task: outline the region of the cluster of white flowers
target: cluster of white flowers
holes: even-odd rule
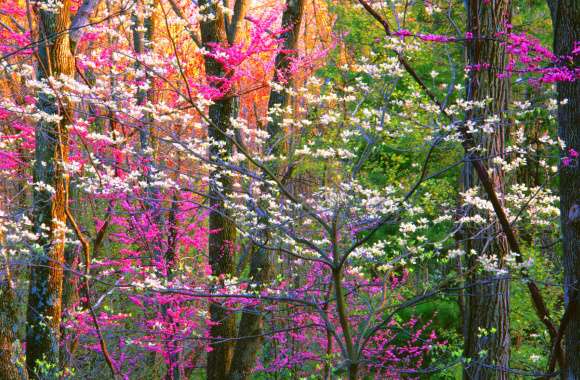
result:
[[[215,8],[219,9],[223,12],[229,14],[231,13],[227,7],[223,5],[221,1],[217,0],[212,0],[206,4],[198,7],[198,14],[196,18],[198,22],[206,22],[210,21],[215,20],[216,16],[214,9]]]
[[[427,14],[431,16],[432,15],[435,13],[439,13],[442,12],[442,8],[441,8],[437,5],[433,3],[426,3],[425,10]]]
[[[53,186],[42,181],[37,181],[32,184],[32,185],[34,189],[35,190],[39,192],[47,192],[51,194],[56,194],[56,190]]]
[[[557,222],[560,212],[558,205],[559,197],[550,190],[542,187],[529,187],[523,184],[513,184],[505,196],[508,207],[509,214],[512,215],[512,220],[517,215],[527,221],[533,226],[542,226],[547,227],[552,226],[556,227]]]
[[[366,58],[362,57],[359,63],[355,64],[351,69],[355,72],[363,73],[370,76],[374,79],[384,79],[386,75],[394,78],[398,77],[402,77],[405,72],[399,61],[396,57],[387,57],[384,62],[378,64],[372,63]],[[396,41],[398,41],[397,46],[400,46],[400,39],[397,38]]]
[[[496,255],[489,255],[477,255],[477,259],[483,269],[487,272],[495,273],[500,276],[509,273],[508,269]]]
[[[40,9],[47,12],[56,13],[64,6],[63,2],[59,0],[38,0],[36,3],[39,9]]]
[[[28,243],[38,241],[39,236],[32,231],[33,222],[25,215],[23,215],[19,218],[15,218],[4,211],[0,209],[0,235],[3,239],[1,246],[8,254],[28,253],[28,249],[23,247],[18,248],[19,243]]]
[[[489,219],[488,218],[494,215],[494,210],[493,206],[491,202],[481,197],[477,188],[473,187],[464,192],[460,193],[464,205],[473,207],[478,213],[471,215],[466,215],[461,217],[459,221],[462,223],[472,222],[473,223],[488,223]]]
[[[409,38],[407,39],[396,36],[386,36],[385,41],[384,48],[392,50],[398,53],[404,53],[416,52],[421,50],[421,45],[418,40]]]

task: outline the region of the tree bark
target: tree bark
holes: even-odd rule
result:
[[[59,353],[61,310],[66,218],[65,210],[68,199],[68,175],[64,169],[64,164],[68,163],[68,131],[66,127],[70,122],[71,114],[71,107],[66,98],[40,92],[37,105],[39,109],[50,115],[58,115],[62,119],[58,122],[42,120],[38,123],[35,134],[36,140],[35,151],[33,207],[34,232],[39,235],[31,268],[28,309],[27,314],[27,356],[26,361],[29,373],[34,378],[56,378],[59,367]],[[68,31],[70,24],[70,0],[63,0],[63,6],[54,11],[38,9],[38,36],[39,40],[38,57],[38,79],[44,79],[64,75],[72,77],[74,73],[74,58],[71,52]]]
[[[484,231],[469,231],[476,236],[471,236],[466,247],[468,251],[474,249],[477,254],[468,256],[469,275],[466,281],[466,326],[464,340],[465,357],[471,360],[465,367],[463,376],[467,379],[507,379],[509,375],[510,342],[509,321],[509,279],[493,273],[479,271],[478,259],[483,256],[496,257],[501,269],[505,257],[509,252],[508,243],[499,223],[495,223]],[[504,69],[507,63],[507,55],[499,41],[492,40],[498,32],[505,31],[511,17],[511,0],[499,0],[488,3],[484,0],[469,0],[467,4],[468,10],[467,29],[473,33],[474,38],[467,42],[467,64],[471,66],[483,65],[481,69],[472,70],[468,78],[467,97],[469,101],[483,101],[487,98],[492,98],[491,102],[484,110],[471,112],[467,116],[467,120],[480,124],[487,116],[498,115],[501,120],[493,125],[493,132],[475,137],[476,145],[484,149],[483,157],[487,157],[488,167],[492,168],[491,179],[496,194],[504,194],[504,181],[502,171],[493,165],[492,158],[498,156],[502,157],[505,153],[506,120],[503,116],[507,106],[510,88],[508,80],[498,78],[498,74]],[[467,164],[464,170],[463,177],[465,190],[481,186],[471,164]]]
[[[27,376],[26,369],[18,366],[14,359],[19,353],[16,348],[20,343],[16,335],[18,319],[18,313],[17,298],[13,283],[9,259],[8,255],[3,254],[0,258],[3,262],[0,266],[2,273],[2,277],[0,277],[0,380],[26,380]],[[0,251],[2,250],[3,236],[2,230],[0,233]]]
[[[74,310],[79,305],[80,295],[79,288],[81,284],[79,280],[78,271],[78,267],[80,256],[76,245],[65,244],[64,258],[65,264],[63,276],[62,311],[62,319],[70,318],[70,311]],[[70,342],[66,342],[61,345],[60,354],[60,364],[61,368],[65,368],[70,364],[73,354],[79,339],[75,336]],[[61,327],[61,334],[66,335],[65,322]]]
[[[212,232],[209,236],[209,263],[212,269],[212,274],[220,279],[218,286],[224,286],[224,277],[233,275],[235,268],[234,260],[236,237],[237,233],[235,225],[225,205],[224,199],[232,192],[232,180],[224,170],[218,165],[209,173],[209,191],[208,195],[210,204],[209,227]],[[210,328],[210,336],[213,340],[210,346],[211,350],[207,356],[206,376],[208,380],[226,380],[232,363],[234,345],[233,340],[236,336],[236,328],[235,317],[229,313],[220,302],[212,302],[209,309],[210,313],[210,318],[213,324]],[[212,161],[222,161],[232,154],[232,144],[222,133],[232,129],[230,119],[236,117],[238,113],[238,99],[230,93],[219,99],[214,99],[214,103],[209,108],[209,116],[211,123],[208,128],[208,136],[217,142],[223,144],[224,149],[220,150],[214,144],[210,149],[210,157]],[[212,16],[201,23],[202,46],[211,51],[210,43],[228,44],[228,40],[225,17],[221,9],[212,0],[199,0],[199,7],[205,7],[204,14]],[[221,64],[210,57],[205,57],[205,76],[222,77],[226,75]]]
[[[564,290],[565,308],[578,304],[580,292],[576,291],[580,285],[580,222],[574,218],[572,210],[580,205],[580,196],[578,190],[580,186],[580,166],[578,162],[567,167],[561,167],[559,188],[560,194],[561,229],[563,248],[564,282]],[[580,40],[580,1],[574,0],[549,0],[554,36],[553,40],[555,54],[561,57],[570,56],[576,42]],[[558,135],[565,142],[567,147],[580,152],[580,83],[577,77],[575,82],[561,82],[557,84],[558,100]],[[571,380],[580,379],[580,312],[569,313],[570,317],[564,332],[565,359],[564,366],[561,370],[563,378]],[[575,58],[565,58],[561,60],[560,64],[577,69],[580,64],[580,56],[576,54]]]
[[[83,28],[89,25],[89,21],[90,17],[94,10],[98,7],[101,0],[83,0],[73,20],[70,28],[69,37],[71,41],[73,49],[75,48],[83,33]]]
[[[235,347],[230,376],[230,380],[246,380],[250,378],[258,354],[261,348],[263,340],[261,336],[263,328],[263,307],[259,306],[245,308],[241,318],[238,330],[238,338]],[[281,83],[282,79],[279,74],[287,72],[292,52],[296,50],[304,10],[305,0],[287,0],[286,7],[282,17],[282,27],[289,27],[288,31],[283,35],[284,41],[284,50],[277,55],[274,82]],[[260,247],[253,252],[250,265],[250,280],[257,285],[255,291],[261,291],[271,279],[273,271],[273,261],[272,252]],[[279,140],[281,132],[279,117],[275,117],[273,121],[267,125],[270,135],[268,147],[272,147],[271,154],[278,155],[282,150]],[[288,93],[272,89],[270,95],[268,106],[269,110],[278,104],[283,110],[289,103]],[[262,237],[262,244],[268,245],[270,238],[267,228]],[[278,162],[273,170],[274,174],[279,171],[280,164]],[[264,225],[269,224],[266,215],[261,221]]]

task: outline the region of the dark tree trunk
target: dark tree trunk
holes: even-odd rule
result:
[[[60,122],[40,121],[36,128],[34,179],[36,186],[33,197],[33,209],[34,231],[41,237],[37,240],[38,248],[34,250],[31,272],[27,318],[27,356],[26,360],[29,373],[33,378],[56,378],[59,367],[59,352],[64,250],[68,177],[62,165],[68,162],[68,131],[66,127],[71,118],[71,108],[65,97],[56,97],[50,94],[40,93],[38,99],[38,108],[50,115],[57,115],[62,118]],[[57,78],[61,75],[74,76],[74,59],[70,49],[69,36],[67,32],[70,25],[70,0],[64,0],[63,5],[55,12],[38,10],[38,37],[40,41],[38,51],[38,79],[44,79],[50,76]],[[40,363],[47,363],[51,369],[41,371]],[[48,189],[42,185],[50,185]]]
[[[232,192],[232,180],[223,169],[219,167],[219,161],[224,161],[232,152],[232,144],[223,133],[232,129],[230,119],[236,117],[238,113],[238,99],[230,93],[219,99],[215,99],[213,104],[209,107],[209,116],[211,123],[208,128],[208,134],[213,140],[224,144],[224,150],[218,149],[215,145],[210,148],[210,159],[218,162],[215,168],[210,172],[209,187],[209,200],[210,206],[209,227],[212,232],[209,237],[209,262],[214,276],[221,278],[221,282],[216,286],[223,286],[223,277],[233,275],[235,269],[234,258],[237,231],[223,200]],[[234,345],[233,340],[236,336],[236,330],[235,317],[228,312],[221,303],[212,302],[209,309],[211,321],[215,324],[210,327],[210,336],[214,341],[210,344],[211,350],[207,356],[207,380],[218,380],[227,379],[232,361]],[[206,49],[211,50],[208,44],[215,43],[228,44],[226,22],[223,12],[212,0],[201,0],[198,5],[206,7],[204,14],[214,15],[210,19],[201,23],[202,44]],[[221,64],[210,57],[205,57],[205,71],[207,76],[222,77],[226,75]]]
[[[471,360],[465,367],[464,375],[465,379],[508,379],[508,374],[510,352],[509,311],[509,280],[492,272],[476,271],[479,267],[478,258],[484,256],[493,256],[498,258],[498,264],[502,268],[504,258],[509,252],[507,241],[499,224],[495,224],[483,231],[470,231],[471,237],[466,246],[467,250],[474,249],[476,253],[469,256],[468,263],[470,273],[466,281],[466,305],[464,346],[465,356]],[[493,165],[491,158],[504,155],[504,144],[507,131],[506,120],[503,115],[507,107],[509,92],[509,81],[498,78],[499,74],[507,64],[507,55],[499,42],[491,39],[496,37],[496,32],[505,31],[511,17],[511,0],[497,0],[489,3],[483,0],[468,0],[468,30],[473,33],[474,39],[467,42],[467,65],[490,65],[489,68],[471,71],[468,79],[467,92],[468,100],[481,101],[491,97],[491,103],[483,110],[469,112],[467,119],[481,124],[485,118],[494,115],[500,116],[500,121],[493,125],[494,129],[492,133],[475,137],[476,144],[485,149],[481,156],[487,157],[488,167],[492,168],[491,179],[496,193],[504,194],[504,182],[501,170]],[[479,183],[471,165],[466,165],[463,178],[465,189],[480,187]]]
[[[560,194],[561,227],[563,247],[564,279],[565,307],[575,306],[575,312],[571,312],[567,327],[564,333],[564,342],[566,357],[562,370],[563,378],[571,380],[580,379],[580,314],[578,306],[580,294],[577,290],[580,286],[580,216],[572,210],[580,208],[580,164],[576,163],[567,167],[561,167],[559,188]],[[580,41],[580,0],[549,0],[554,33],[554,53],[561,57],[570,56],[576,41]],[[558,110],[559,136],[566,144],[566,146],[580,152],[580,84],[577,77],[575,82],[562,82],[557,85],[559,106]],[[575,59],[563,59],[560,63],[578,69],[580,62],[580,56],[576,55]],[[567,99],[567,103],[563,104],[563,99]]]
[[[20,345],[16,335],[16,331],[18,320],[18,304],[16,295],[13,284],[11,270],[8,255],[3,255],[0,258],[1,263],[0,268],[1,273],[0,278],[0,380],[23,380],[27,379],[26,369],[18,366],[14,359],[20,353],[15,350],[15,346]],[[3,234],[0,230],[0,249],[2,248],[3,238]]]
[[[66,245],[64,254],[65,264],[63,279],[62,310],[62,319],[64,320],[70,316],[70,311],[77,307],[80,299],[80,294],[79,290],[80,284],[78,273],[78,266],[80,258],[77,246],[70,244]],[[60,364],[63,369],[68,366],[71,360],[74,351],[78,342],[76,335],[71,341],[62,345],[60,355]],[[65,322],[61,328],[61,333],[66,335]]]
[[[261,336],[263,328],[263,310],[261,306],[245,308],[240,321],[238,332],[238,339],[236,343],[230,375],[230,380],[246,380],[250,378],[258,354],[261,348],[263,340]],[[282,26],[291,28],[283,36],[285,40],[284,52],[279,53],[276,59],[276,68],[274,80],[277,84],[282,82],[279,73],[286,73],[289,66],[290,51],[296,51],[304,7],[305,0],[287,0],[282,19]],[[257,285],[256,290],[261,291],[271,279],[273,271],[273,251],[258,247],[252,254],[249,274],[251,282]],[[279,117],[277,117],[267,126],[270,137],[268,147],[273,149],[269,154],[278,155],[282,151],[279,139],[281,134]],[[271,90],[268,109],[278,105],[283,109],[289,104],[289,98],[286,92]],[[261,243],[266,245],[270,244],[268,232],[264,232]],[[279,162],[272,172],[278,173],[280,166]],[[261,223],[268,224],[267,217],[263,217]]]
[[[210,172],[210,188],[209,195],[211,211],[209,219],[209,227],[212,232],[209,237],[209,260],[213,275],[218,277],[231,276],[235,269],[234,261],[236,237],[237,233],[236,227],[224,205],[224,196],[232,192],[232,181],[220,168]],[[210,304],[210,315],[212,322],[217,323],[210,328],[210,337],[217,340],[211,344],[212,351],[208,353],[207,372],[207,380],[219,380],[227,378],[232,360],[234,346],[233,341],[219,341],[225,339],[231,339],[236,337],[235,317],[229,314],[222,304],[215,302]],[[210,119],[222,130],[229,130],[230,116],[237,114],[237,104],[233,98],[218,101],[210,107]],[[209,135],[216,141],[224,141],[223,136],[215,128],[209,127]],[[213,147],[211,154],[214,159],[222,155]],[[231,145],[228,141],[228,147],[226,154],[231,154]],[[223,286],[223,280],[217,286]],[[220,187],[216,182],[222,183]]]

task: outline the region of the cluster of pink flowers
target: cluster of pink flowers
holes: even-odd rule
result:
[[[531,79],[531,83],[544,83],[571,82],[580,78],[580,69],[573,66],[574,57],[580,53],[577,48],[572,51],[570,56],[556,56],[552,51],[545,47],[537,40],[523,33],[519,34],[514,33],[510,33],[506,42],[503,43],[507,51],[511,57],[505,73],[500,74],[505,77],[513,73],[524,74],[528,73],[534,75]]]
[[[235,42],[231,45],[209,44],[211,49],[205,55],[221,64],[225,74],[219,77],[206,76],[207,84],[201,86],[192,80],[191,85],[203,93],[209,99],[218,99],[229,93],[233,88],[240,87],[244,83],[255,82],[266,73],[271,72],[274,67],[274,58],[281,49],[282,43],[281,35],[289,29],[276,27],[281,13],[279,8],[274,8],[261,17],[245,17],[252,25],[249,37],[245,42]]]
[[[527,74],[532,74],[531,82],[536,84],[563,82],[571,82],[580,79],[580,69],[573,64],[576,56],[580,54],[580,42],[576,43],[569,56],[558,57],[549,49],[543,46],[538,40],[523,33],[510,33],[511,25],[506,25],[506,30],[498,32],[493,36],[482,36],[478,38],[493,38],[499,40],[510,55],[510,60],[504,71],[497,74],[501,78],[511,77],[515,73],[520,75]],[[464,40],[452,36],[432,34],[414,33],[404,28],[393,32],[394,36],[402,38],[414,37],[424,42],[443,43],[471,41],[477,38],[472,32],[466,32]],[[465,68],[471,71],[488,70],[492,66],[488,63],[482,63],[477,65],[472,65]]]
[[[562,160],[562,162],[563,166],[567,167],[572,166],[577,166],[578,164],[578,158],[580,157],[580,153],[571,147],[569,150],[568,148],[567,154]]]
[[[454,42],[458,41],[456,37],[443,35],[431,34],[414,33],[408,30],[404,29],[400,29],[392,33],[394,36],[403,38],[410,37],[414,37],[426,42],[445,43]]]

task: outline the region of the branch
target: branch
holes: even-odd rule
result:
[[[175,0],[168,0],[174,13],[185,22],[189,25],[189,22],[182,11],[175,2]],[[185,28],[190,36],[190,37],[197,47],[201,47],[203,45],[202,44],[198,36],[187,26]]]
[[[564,335],[565,331],[568,326],[572,316],[576,313],[576,311],[578,300],[578,288],[573,288],[569,303],[562,318],[559,328],[556,335],[553,339],[551,351],[549,359],[549,365],[547,373],[554,373],[556,361],[558,360],[560,367],[562,367],[561,356],[561,348],[560,343]]]
[[[89,25],[88,21],[90,17],[93,12],[98,6],[101,0],[84,0],[82,4],[79,8],[75,16],[72,21],[71,26],[69,33],[69,37],[72,44],[77,44],[82,36],[83,32],[83,28]]]
[[[493,183],[481,159],[474,150],[474,144],[472,139],[467,132],[465,125],[459,128],[463,140],[462,145],[469,156],[481,183],[492,205],[499,222],[506,237],[511,251],[517,253],[516,262],[520,265],[523,261],[517,238],[509,220],[493,186]],[[528,289],[538,317],[546,327],[550,333],[553,340],[557,333],[554,323],[551,321],[548,310],[538,287],[533,280],[529,278],[528,274],[522,268],[521,273],[523,277],[527,282]],[[408,73],[424,91],[429,98],[438,106],[444,116],[451,120],[452,118],[430,89],[426,85],[407,61],[400,52],[396,52],[399,61]],[[377,12],[364,0],[357,0],[373,18],[380,23],[388,36],[393,36],[387,20],[385,19]],[[562,351],[556,348],[560,356]]]
[[[246,14],[249,7],[249,0],[236,0],[234,7],[234,12],[233,17],[227,31],[228,40],[230,44],[234,44],[239,33],[241,26],[241,22],[245,17]]]
[[[99,341],[102,353],[114,379],[117,379],[115,366],[108,352],[106,343],[104,339],[99,325],[98,320],[90,299],[90,285],[89,281],[90,275],[90,247],[89,243],[82,233],[79,227],[71,213],[67,203],[65,209],[66,216],[82,246],[85,257],[85,273],[84,277],[85,285],[84,289],[87,300],[87,305],[92,318],[93,322]]]

